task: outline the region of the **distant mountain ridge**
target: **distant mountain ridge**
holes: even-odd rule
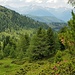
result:
[[[47,8],[47,10],[51,12],[53,15],[59,19],[63,20],[65,22],[69,21],[72,16],[71,17],[71,13],[73,9],[62,7],[56,9],[54,8]]]
[[[54,23],[58,22],[59,23],[63,23],[65,22],[61,20],[56,18],[57,17],[51,16],[38,16],[30,15],[26,15],[26,16],[31,18],[35,20],[36,21],[43,22],[47,24],[53,23],[54,21]]]
[[[55,8],[51,8],[45,7],[34,5],[26,5],[28,6],[17,8],[12,8],[8,6],[6,7],[13,9],[21,14],[25,15],[30,14],[28,15],[41,16],[52,16],[56,17],[56,18],[66,22],[69,20],[70,20],[71,16],[72,18],[71,13],[72,9],[64,7]],[[42,14],[41,15],[41,13],[42,13]]]

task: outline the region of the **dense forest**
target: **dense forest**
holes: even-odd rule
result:
[[[0,75],[75,75],[75,41],[75,15],[73,11],[72,12],[72,18],[68,21],[68,25],[62,28],[58,31],[55,32],[52,28],[45,24],[46,23],[37,22],[25,16],[23,16],[19,14],[14,11],[12,11],[4,7],[0,6]]]

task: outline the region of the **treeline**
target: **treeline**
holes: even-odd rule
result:
[[[63,28],[64,26],[67,26],[67,23],[64,23],[64,22],[53,22],[48,24],[51,27],[52,27],[53,30],[59,31],[60,29]],[[53,25],[51,26],[51,25]],[[53,26],[53,27],[52,26]]]
[[[46,58],[52,57],[57,51],[58,50],[60,49],[60,42],[57,40],[59,40],[56,32],[55,34],[51,28],[50,28],[47,30],[44,29],[40,27],[41,28],[38,28],[37,32],[33,33],[35,34],[30,35],[26,33],[24,36],[24,34],[20,34],[19,37],[19,39],[16,39],[16,37],[4,36],[3,34],[2,37],[0,39],[0,59],[4,58],[4,57],[19,58],[21,59],[27,56],[31,59],[34,60]]]

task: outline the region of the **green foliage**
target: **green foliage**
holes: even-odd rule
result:
[[[50,28],[48,28],[47,32],[47,36],[46,41],[47,39],[47,44],[49,47],[48,46],[49,54],[51,57],[54,53],[55,55],[56,50],[55,52],[55,42],[54,33],[52,29]]]
[[[14,60],[10,63],[18,65],[23,65],[25,62],[25,60],[21,60],[17,59],[18,60]]]
[[[74,64],[73,66],[72,62],[68,62],[65,61],[58,63],[50,66],[49,64],[49,67],[48,67],[42,71],[41,71],[39,75],[49,75],[47,74],[54,75],[74,75],[75,73]]]
[[[9,54],[11,58],[16,58],[16,50],[15,52],[13,45],[10,51],[10,54]]]
[[[48,56],[49,51],[48,50],[48,46],[46,42],[46,31],[41,28],[39,28],[37,32],[37,34],[36,34],[32,37],[28,51],[29,54],[27,55],[31,56],[29,57],[35,60],[40,59],[42,59]]]
[[[69,60],[64,60],[60,62],[56,63],[50,63],[46,61],[48,60],[41,61],[40,59],[40,61],[29,63],[25,63],[24,67],[23,68],[19,68],[21,69],[17,71],[15,75],[74,75],[75,73],[75,67],[71,60],[67,61]]]
[[[28,50],[30,39],[28,34],[24,34],[26,35],[21,35],[20,37],[19,46],[19,50],[23,50],[21,51],[26,52],[27,48]]]
[[[61,50],[61,46],[59,40],[58,33],[54,33],[54,46],[55,52],[54,53],[58,52],[57,51],[57,50]]]
[[[17,59],[18,57],[21,61],[24,57],[24,53],[21,49],[19,52],[18,50],[18,54]]]
[[[75,22],[75,15],[73,11],[72,12],[72,18],[69,22],[68,20],[68,24],[71,30],[75,31],[75,27],[74,29],[75,25],[74,26]]]
[[[4,55],[3,53],[4,57],[5,57],[9,56],[11,48],[12,47],[8,44],[7,44],[4,49],[3,51]]]
[[[9,45],[10,40],[10,36],[6,36],[4,40],[3,41],[3,50],[8,43]]]
[[[58,51],[55,56],[55,62],[61,62],[63,60],[62,57],[62,52],[58,50]]]
[[[11,36],[6,36],[3,41],[3,49],[2,49],[4,57],[5,57],[9,56],[13,58],[15,57],[15,52],[16,44],[14,43],[14,39],[12,38],[9,37]],[[13,39],[13,40],[12,41],[12,39]]]
[[[4,58],[1,52],[0,55],[0,60]]]
[[[65,50],[65,46],[61,41],[60,39],[59,41],[60,45],[60,49],[61,51]]]
[[[59,32],[61,33],[65,33],[68,29],[68,27],[67,26],[63,26],[65,27],[61,28]]]
[[[56,53],[55,44],[58,44],[56,42],[58,41],[55,41],[54,36],[54,34],[51,28],[48,29],[46,33],[46,30],[45,30],[41,28],[40,27],[37,31],[37,33],[33,36],[31,40],[30,45],[27,52],[30,58],[34,60],[43,59],[44,58],[48,58]]]
[[[26,54],[26,52],[29,47],[30,42],[30,38],[28,34],[23,35],[22,33],[20,36],[20,39],[18,41],[16,50],[17,54],[16,52],[18,58],[22,59]]]
[[[71,50],[69,51],[74,50],[75,44],[74,40],[75,42],[75,15],[73,11],[72,12],[72,18],[68,21],[68,25],[65,29],[65,26],[64,29],[61,29],[59,35],[61,48],[62,50],[65,49],[63,50],[67,49]],[[62,32],[62,30],[63,30],[63,31]]]

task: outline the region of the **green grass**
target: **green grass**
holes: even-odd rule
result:
[[[27,61],[23,64],[19,65],[18,62],[19,62],[20,64],[20,61],[17,61],[16,60],[16,59],[5,58],[5,59],[0,60],[0,75],[15,75],[16,72],[20,72],[20,69],[23,68],[26,70],[28,70],[26,75],[38,75],[40,71],[41,72],[44,68],[46,68],[48,64],[49,66],[49,62],[45,60],[43,60],[35,62],[31,62]],[[16,64],[14,63],[10,63],[13,61],[15,61],[17,62]],[[22,61],[23,61],[23,60],[22,59]]]
[[[19,69],[20,69],[22,65],[19,65],[11,63],[14,59],[6,58],[7,59],[0,60],[0,75],[12,75]]]
[[[62,54],[62,59],[63,59],[60,63],[56,63],[54,59],[55,59],[55,57],[48,59],[33,61],[28,61],[27,59],[23,59],[21,60],[15,59],[7,58],[0,60],[0,75],[16,75],[14,74],[21,75],[53,75],[53,74],[50,73],[56,73],[54,75],[57,74],[59,72],[61,72],[63,75],[64,69],[66,69],[65,72],[66,73],[68,72],[66,71],[68,67],[69,63],[70,65],[71,60],[70,59],[70,55],[67,50],[65,51],[63,51]],[[56,66],[58,70],[52,69]],[[20,73],[23,73],[22,71],[26,72],[25,73],[26,74],[22,74]],[[20,74],[19,74],[16,73],[19,72]],[[73,66],[72,68],[74,69]],[[62,73],[61,71],[62,69]],[[68,75],[70,75],[69,73]]]

